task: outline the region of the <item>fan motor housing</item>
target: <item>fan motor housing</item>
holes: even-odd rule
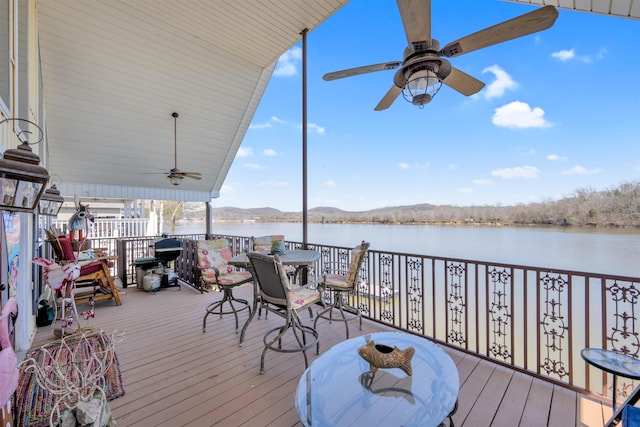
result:
[[[404,61],[402,69],[398,72],[394,78],[394,84],[399,87],[403,87],[413,74],[422,70],[430,70],[442,81],[451,73],[451,65],[449,61],[434,54],[429,52],[425,53],[418,53],[410,56]]]

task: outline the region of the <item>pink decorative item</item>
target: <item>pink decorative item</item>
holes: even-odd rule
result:
[[[16,389],[18,384],[19,374],[17,367],[17,357],[9,338],[9,324],[11,315],[16,316],[18,312],[17,303],[14,298],[10,298],[4,306],[0,315],[0,407],[3,406],[10,400]]]

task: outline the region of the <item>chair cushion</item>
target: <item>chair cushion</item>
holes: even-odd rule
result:
[[[329,273],[324,276],[324,285],[329,287],[340,288],[351,288],[353,284],[347,280],[347,276],[338,274],[329,274]]]
[[[280,278],[283,283],[284,283],[286,288],[289,289],[293,289],[297,288],[297,286],[291,283],[289,279],[289,274],[295,272],[295,267],[291,266],[283,266],[279,256],[275,255],[275,262],[277,262],[281,267],[280,271],[281,273]],[[288,267],[293,267],[293,272],[292,270],[287,268]]]
[[[346,280],[349,283],[354,283],[358,268],[360,264],[360,259],[364,254],[359,245],[351,250],[351,258],[348,273]]]
[[[233,268],[227,262],[232,258],[232,254],[226,239],[218,239],[216,240],[199,240],[197,244],[198,267],[202,270],[217,268],[220,276],[229,274],[233,272]]]
[[[62,255],[64,258],[64,260],[75,260],[76,258],[73,249],[71,241],[68,237],[64,236],[61,236],[57,239],[59,240],[62,251]]]
[[[250,280],[252,277],[251,273],[247,271],[233,271],[227,274],[218,276],[220,277],[216,281],[215,270],[213,269],[202,269],[201,274],[202,279],[206,284],[228,286],[236,284]]]
[[[101,261],[97,260],[93,261],[92,261],[87,264],[81,266],[80,271],[80,276],[89,274],[102,270],[102,265]]]
[[[254,238],[253,243],[253,251],[265,251],[270,252],[273,243],[279,241],[284,242],[284,235],[270,235],[266,236],[262,236]]]
[[[297,287],[293,288],[290,288],[288,292],[290,301],[293,309],[298,310],[308,305],[316,302],[320,300],[319,294],[316,290],[305,287]]]
[[[640,426],[640,408],[635,407],[630,405],[626,405],[623,410],[622,415],[622,421],[623,427],[636,427]]]

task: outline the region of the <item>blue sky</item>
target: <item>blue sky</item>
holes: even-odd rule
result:
[[[440,205],[509,205],[559,199],[583,188],[605,190],[640,178],[640,21],[562,10],[551,29],[449,59],[452,65],[486,83],[486,87],[473,97],[465,97],[444,84],[431,103],[421,109],[406,102],[401,95],[388,110],[374,112],[374,108],[391,86],[395,70],[377,72],[326,82],[321,77],[328,72],[390,61],[401,61],[407,41],[395,0],[352,0],[307,36],[308,74],[308,207],[330,206],[354,212],[381,207],[425,203]],[[286,52],[280,59],[214,206],[272,207],[285,211],[302,210],[302,112],[301,43]],[[493,0],[432,0],[432,35],[441,45],[535,9],[531,6]]]

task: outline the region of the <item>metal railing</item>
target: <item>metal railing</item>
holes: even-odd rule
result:
[[[88,238],[92,239],[113,238],[119,238],[143,236],[147,235],[147,229],[149,224],[149,220],[144,218],[97,218],[91,223],[90,232]],[[67,232],[67,220],[53,219],[50,224],[65,233]]]
[[[610,379],[599,370],[590,367],[581,359],[580,350],[586,347],[608,348],[626,353],[634,357],[640,357],[640,278],[460,259],[381,251],[370,249],[363,264],[357,291],[351,298],[350,305],[359,307],[364,316],[376,322],[432,339],[438,342],[558,384],[610,401],[612,394]],[[152,256],[149,246],[154,238],[118,239],[118,253],[120,264],[129,268],[117,271],[124,284],[133,282],[135,267],[132,263],[136,258]],[[172,236],[182,241],[183,251],[175,263],[178,276],[182,282],[200,290],[195,241],[205,235]],[[309,243],[308,248],[320,251],[322,257],[310,271],[312,276],[322,271],[325,265],[348,262],[351,248]],[[251,248],[251,238],[244,236],[214,235],[209,238],[228,238],[234,255]],[[620,402],[632,389],[634,383],[620,379],[617,392]],[[286,249],[302,248],[302,243],[287,241]]]

